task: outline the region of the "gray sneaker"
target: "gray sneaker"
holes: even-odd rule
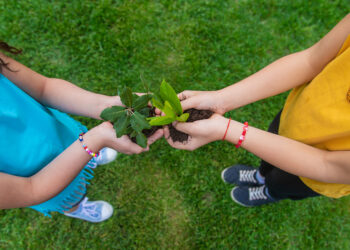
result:
[[[261,185],[258,181],[256,177],[257,169],[249,166],[241,165],[235,165],[227,168],[222,171],[221,176],[224,182],[231,184],[234,184],[240,186],[246,186]]]
[[[256,187],[236,187],[232,189],[231,194],[231,198],[237,203],[243,206],[248,207],[258,206],[275,202],[279,201],[278,200],[273,198],[267,194],[267,187],[264,185]]]

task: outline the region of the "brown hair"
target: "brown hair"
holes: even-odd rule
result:
[[[14,47],[10,46],[6,43],[2,41],[0,41],[0,50],[8,52],[12,54],[19,54],[23,51],[20,49],[18,49]],[[13,71],[8,67],[8,63],[7,63],[0,58],[0,72],[1,74],[2,70],[3,67],[11,71]]]

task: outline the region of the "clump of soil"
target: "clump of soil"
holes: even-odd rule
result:
[[[207,119],[211,117],[214,113],[214,112],[209,110],[204,110],[190,109],[185,111],[185,112],[190,114],[188,119],[187,122],[193,122],[199,120]],[[188,140],[188,134],[181,132],[177,130],[170,124],[169,127],[170,137],[172,138],[173,142],[176,142],[177,141],[182,143]]]
[[[162,126],[153,126],[149,129],[146,129],[141,132],[147,137],[147,138],[154,134],[158,129],[162,128]],[[136,141],[136,138],[132,138],[135,139]]]

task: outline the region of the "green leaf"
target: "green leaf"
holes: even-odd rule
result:
[[[138,133],[136,137],[136,140],[137,144],[143,148],[146,148],[147,146],[147,139],[145,135],[141,133]]]
[[[175,110],[174,112],[173,108],[168,101],[165,101],[164,105],[162,110],[167,116],[172,117],[175,119],[176,115]]]
[[[125,107],[117,106],[112,106],[112,107],[104,109],[101,113],[100,116],[103,120],[109,121],[113,123],[120,117],[126,113]]]
[[[134,130],[131,130],[133,131],[129,134],[130,138],[133,138],[137,136],[138,132]]]
[[[138,132],[142,132],[143,129],[147,129],[151,128],[150,124],[149,124],[144,116],[139,113],[140,112],[135,111],[133,115],[131,116],[131,120],[130,120],[132,128],[136,131]]]
[[[117,124],[121,123],[124,119],[124,118],[128,116],[128,113],[126,109],[125,112],[123,112],[120,116],[116,117],[114,123],[113,121],[114,125],[116,122]]]
[[[176,93],[169,83],[168,85],[168,83],[164,80],[163,80],[160,87],[160,94],[161,98],[165,101],[167,101],[170,103],[174,110],[177,115],[181,115],[183,113],[181,104],[179,98],[178,98]]]
[[[133,100],[132,91],[129,87],[124,87],[124,88],[120,95],[121,100],[124,105],[128,107],[132,107]]]
[[[139,110],[145,107],[147,107],[149,101],[151,100],[152,96],[153,95],[146,94],[148,95],[144,95],[135,97],[134,101],[133,108],[138,111]]]
[[[180,116],[178,116],[177,115],[176,120],[182,122],[186,122],[189,116],[189,113],[185,113]]]
[[[133,132],[134,132],[134,129],[130,126],[132,125],[129,125],[126,130],[126,134],[129,135]],[[136,136],[135,134],[134,138]]]
[[[128,126],[130,123],[130,117],[128,116],[123,116],[117,120],[119,121],[117,122],[115,122],[114,125],[114,129],[116,130],[116,134],[119,139],[122,136],[127,134],[127,130]]]
[[[157,94],[153,94],[153,97],[151,103],[152,101],[152,105],[161,110],[163,109],[163,101],[161,97]]]
[[[166,125],[172,123],[175,119],[174,117],[164,116],[158,116],[160,117],[156,117],[148,118],[149,122],[150,125],[153,126],[159,126]]]
[[[146,107],[138,111],[140,114],[146,117],[148,117],[150,113],[150,108],[148,107]]]

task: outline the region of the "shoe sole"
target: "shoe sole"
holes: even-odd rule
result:
[[[242,203],[235,199],[234,195],[233,194],[235,189],[239,187],[234,187],[231,191],[230,195],[231,195],[232,200],[238,204],[245,207],[251,207],[253,206],[249,206]]]

